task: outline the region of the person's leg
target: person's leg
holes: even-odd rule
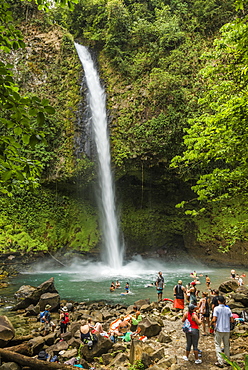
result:
[[[192,344],[192,333],[186,333],[186,357],[188,358],[191,348]]]
[[[217,331],[215,333],[215,345],[217,360],[220,365],[223,365],[223,359],[221,355],[220,356],[221,350],[222,335],[223,334]]]
[[[199,334],[199,330],[195,329],[192,329],[192,340],[193,348],[195,359],[196,360],[198,360],[198,348]]]
[[[223,333],[223,340],[224,348],[224,352],[228,359],[230,358],[230,332],[225,332],[227,333]]]

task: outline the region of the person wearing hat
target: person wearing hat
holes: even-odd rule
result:
[[[51,307],[50,303],[45,306],[45,310],[43,314],[42,321],[44,324],[44,335],[50,334],[49,333],[51,328],[53,332],[54,331],[56,326],[51,319],[50,311]]]
[[[182,320],[182,322],[189,321],[191,327],[191,331],[186,333],[185,332],[186,338],[186,353],[183,357],[184,360],[187,361],[190,353],[191,348],[193,345],[193,349],[195,358],[195,364],[199,364],[202,363],[202,360],[198,358],[199,354],[198,346],[199,338],[199,325],[201,324],[201,320],[198,317],[195,311],[197,307],[193,304],[189,304],[188,309],[188,311],[184,313]]]
[[[183,310],[184,308],[184,294],[186,293],[186,289],[182,284],[182,280],[178,280],[178,284],[174,286],[173,290],[174,292],[174,307],[176,310],[177,311]]]
[[[69,320],[69,315],[68,310],[66,306],[65,306],[61,309],[60,316],[60,337],[62,337],[62,334],[65,333],[66,333],[67,327],[69,323],[70,319]]]

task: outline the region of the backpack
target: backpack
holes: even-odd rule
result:
[[[39,317],[39,321],[43,323],[45,322],[45,316],[47,311],[42,311],[44,312],[40,312]]]
[[[64,319],[62,319],[61,323],[66,324],[70,323],[69,322],[69,314],[68,313],[64,313]]]
[[[38,360],[41,360],[46,361],[48,356],[45,350],[41,350],[38,354]]]
[[[187,318],[184,322],[184,323],[182,327],[184,333],[188,333],[192,331],[191,325],[189,320]]]

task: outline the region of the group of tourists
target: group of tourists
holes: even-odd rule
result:
[[[220,352],[224,352],[226,358],[230,358],[230,346],[229,342],[230,334],[230,326],[234,321],[234,317],[230,309],[226,304],[224,296],[220,295],[218,289],[210,289],[211,281],[209,276],[205,275],[206,290],[201,292],[197,289],[197,285],[200,284],[199,279],[195,271],[189,275],[194,280],[184,286],[182,280],[178,280],[178,283],[173,287],[174,300],[166,298],[162,299],[164,286],[165,284],[163,274],[159,270],[155,284],[149,285],[157,288],[158,302],[164,300],[168,300],[172,301],[174,310],[182,313],[183,330],[186,337],[186,351],[183,357],[185,361],[189,361],[189,356],[192,346],[196,365],[202,363],[201,356],[201,352],[198,347],[200,333],[199,329],[202,325],[202,335],[206,336],[214,333],[214,338],[217,361],[214,366],[224,368],[224,359]],[[111,323],[107,332],[103,330],[102,324],[98,322],[94,323],[90,317],[87,321],[82,320],[80,328],[80,334],[82,343],[87,344],[89,349],[97,342],[98,338],[97,334],[104,336],[114,342],[120,339],[127,342],[134,336],[139,334],[139,330],[138,325],[142,319],[141,312],[137,306],[133,306],[132,314],[122,315]],[[51,319],[50,312],[51,306],[47,304],[44,311],[40,313],[40,320],[44,325],[44,334],[48,334],[50,330],[54,331],[56,326]],[[70,320],[68,309],[65,305],[60,311],[59,321],[60,329],[60,340],[63,341],[63,334],[66,333]],[[120,284],[117,279],[116,283],[112,282],[111,286],[113,290],[120,288]],[[237,276],[235,270],[231,270],[231,278],[236,280]],[[129,283],[126,283],[125,290],[129,292]],[[185,305],[188,305],[186,312]],[[244,273],[241,277],[245,277]]]
[[[112,282],[110,286],[110,292],[114,292],[115,290],[120,288],[121,286],[119,281],[117,279],[115,284],[112,280]],[[130,283],[126,282],[125,289],[125,293],[120,293],[123,294],[128,294],[129,292],[129,284]]]
[[[215,366],[222,368],[224,367],[224,360],[221,355],[222,347],[225,355],[229,360],[230,354],[230,346],[229,342],[231,325],[234,321],[233,315],[230,309],[226,304],[224,296],[220,295],[218,290],[214,289],[210,289],[211,280],[207,274],[205,277],[207,291],[203,291],[200,298],[199,295],[200,291],[196,289],[197,281],[197,276],[195,272],[190,275],[195,279],[185,287],[183,285],[182,280],[179,280],[177,285],[175,285],[173,290],[174,294],[174,302],[173,304],[176,311],[184,311],[184,303],[188,304],[188,309],[183,315],[182,321],[184,324],[183,329],[186,336],[186,352],[182,359],[188,361],[189,354],[192,346],[196,364],[202,363],[202,361],[199,357],[201,356],[201,352],[198,348],[199,336],[199,326],[202,325],[202,335],[204,336],[214,333],[215,339],[215,347],[217,359]],[[231,277],[235,279],[236,275],[235,270],[231,270]]]
[[[216,296],[217,304],[212,311],[211,324],[214,328],[215,346],[217,361],[214,365],[220,368],[224,368],[224,359],[221,355],[222,351],[222,347],[225,355],[229,360],[230,356],[230,344],[229,340],[230,336],[230,326],[234,321],[230,308],[225,304],[225,300],[224,296],[220,295]],[[195,358],[195,363],[198,364],[202,363],[202,361],[199,357],[201,353],[198,348],[199,336],[199,327],[204,321],[204,314],[200,314],[200,304],[196,306],[193,304],[189,304],[188,311],[184,313],[182,320],[183,324],[188,320],[189,325],[185,331],[186,339],[186,352],[183,358],[187,362],[192,345]]]

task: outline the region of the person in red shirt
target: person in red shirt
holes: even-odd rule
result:
[[[195,358],[195,363],[198,364],[202,363],[202,360],[198,358],[199,350],[198,352],[199,332],[199,325],[201,324],[201,320],[198,317],[195,311],[197,307],[193,304],[189,304],[188,308],[188,312],[185,312],[182,319],[182,322],[186,322],[184,321],[187,320],[190,322],[191,330],[190,332],[185,333],[186,337],[187,344],[186,345],[186,355],[182,358],[186,361],[188,361],[188,357],[190,353],[191,347],[193,345],[193,349]]]

